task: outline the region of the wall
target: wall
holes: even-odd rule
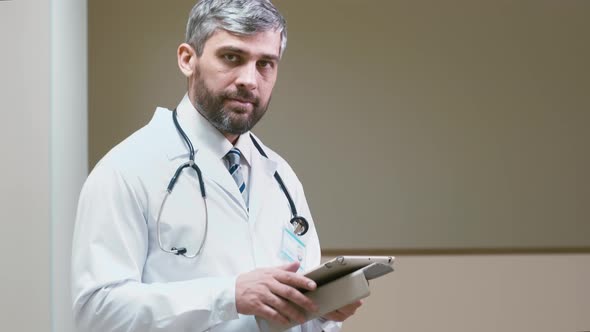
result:
[[[296,1],[276,0],[289,23],[289,38],[270,109],[254,132],[289,161],[303,182],[326,249],[348,249],[563,248],[590,249],[590,183],[587,124],[590,120],[590,61],[590,2],[573,0],[469,1],[300,0]],[[194,1],[186,0],[167,3],[157,1],[127,2],[90,1],[90,141],[90,165],[94,164],[109,148],[148,121],[157,105],[174,107],[184,92],[186,83],[176,66],[175,49],[183,39],[186,16]]]
[[[344,326],[344,332],[361,331],[390,331],[417,332],[430,331],[453,332],[539,332],[590,331],[590,254],[574,255],[484,255],[462,256],[398,256],[394,272],[370,283],[371,295],[365,302],[364,306]]]

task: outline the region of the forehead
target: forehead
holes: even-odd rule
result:
[[[281,40],[281,34],[279,31],[271,30],[264,31],[249,35],[238,35],[219,28],[213,34],[205,43],[204,49],[204,53],[209,52],[214,52],[219,49],[226,48],[236,48],[249,54],[262,56],[262,55],[279,57]]]

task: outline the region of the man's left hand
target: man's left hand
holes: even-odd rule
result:
[[[324,315],[323,314],[323,318],[328,320],[341,322],[347,319],[354,314],[359,307],[363,304],[363,300],[359,300],[355,302],[354,302],[334,311],[331,312]]]

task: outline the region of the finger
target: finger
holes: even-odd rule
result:
[[[279,269],[290,272],[295,272],[299,269],[300,265],[301,264],[297,261],[295,261],[288,264],[283,265],[278,267]]]
[[[316,289],[317,287],[316,283],[312,280],[300,274],[288,271],[276,270],[274,277],[280,282],[286,285],[299,289],[303,289],[312,291]]]
[[[351,316],[355,314],[357,309],[363,304],[363,300],[358,300],[343,307],[339,309],[325,315],[323,316],[327,319],[337,321],[343,321],[347,319]]]
[[[348,317],[348,316],[337,310],[335,311],[334,311],[324,315],[323,317],[326,319],[333,321],[341,322],[347,319]]]
[[[270,290],[275,294],[283,298],[296,304],[305,310],[311,312],[316,312],[320,309],[313,301],[294,288],[277,281],[269,285]]]
[[[259,310],[256,314],[256,315],[265,319],[269,321],[271,321],[284,325],[286,325],[290,323],[289,319],[276,310],[271,307],[267,305],[263,305]]]
[[[358,308],[362,305],[362,301],[357,301],[343,307],[337,310],[339,311],[350,316],[351,315],[355,313]]]
[[[336,310],[339,312],[347,316],[348,317],[354,315],[358,307],[343,307],[343,308]]]
[[[276,295],[269,293],[265,299],[265,303],[270,306],[282,315],[287,318],[291,321],[295,321],[301,324],[306,321],[304,314],[292,304],[284,299]]]

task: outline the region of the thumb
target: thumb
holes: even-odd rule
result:
[[[299,269],[300,265],[301,264],[297,261],[295,261],[285,265],[279,266],[279,269],[284,270],[290,272],[295,272]]]

